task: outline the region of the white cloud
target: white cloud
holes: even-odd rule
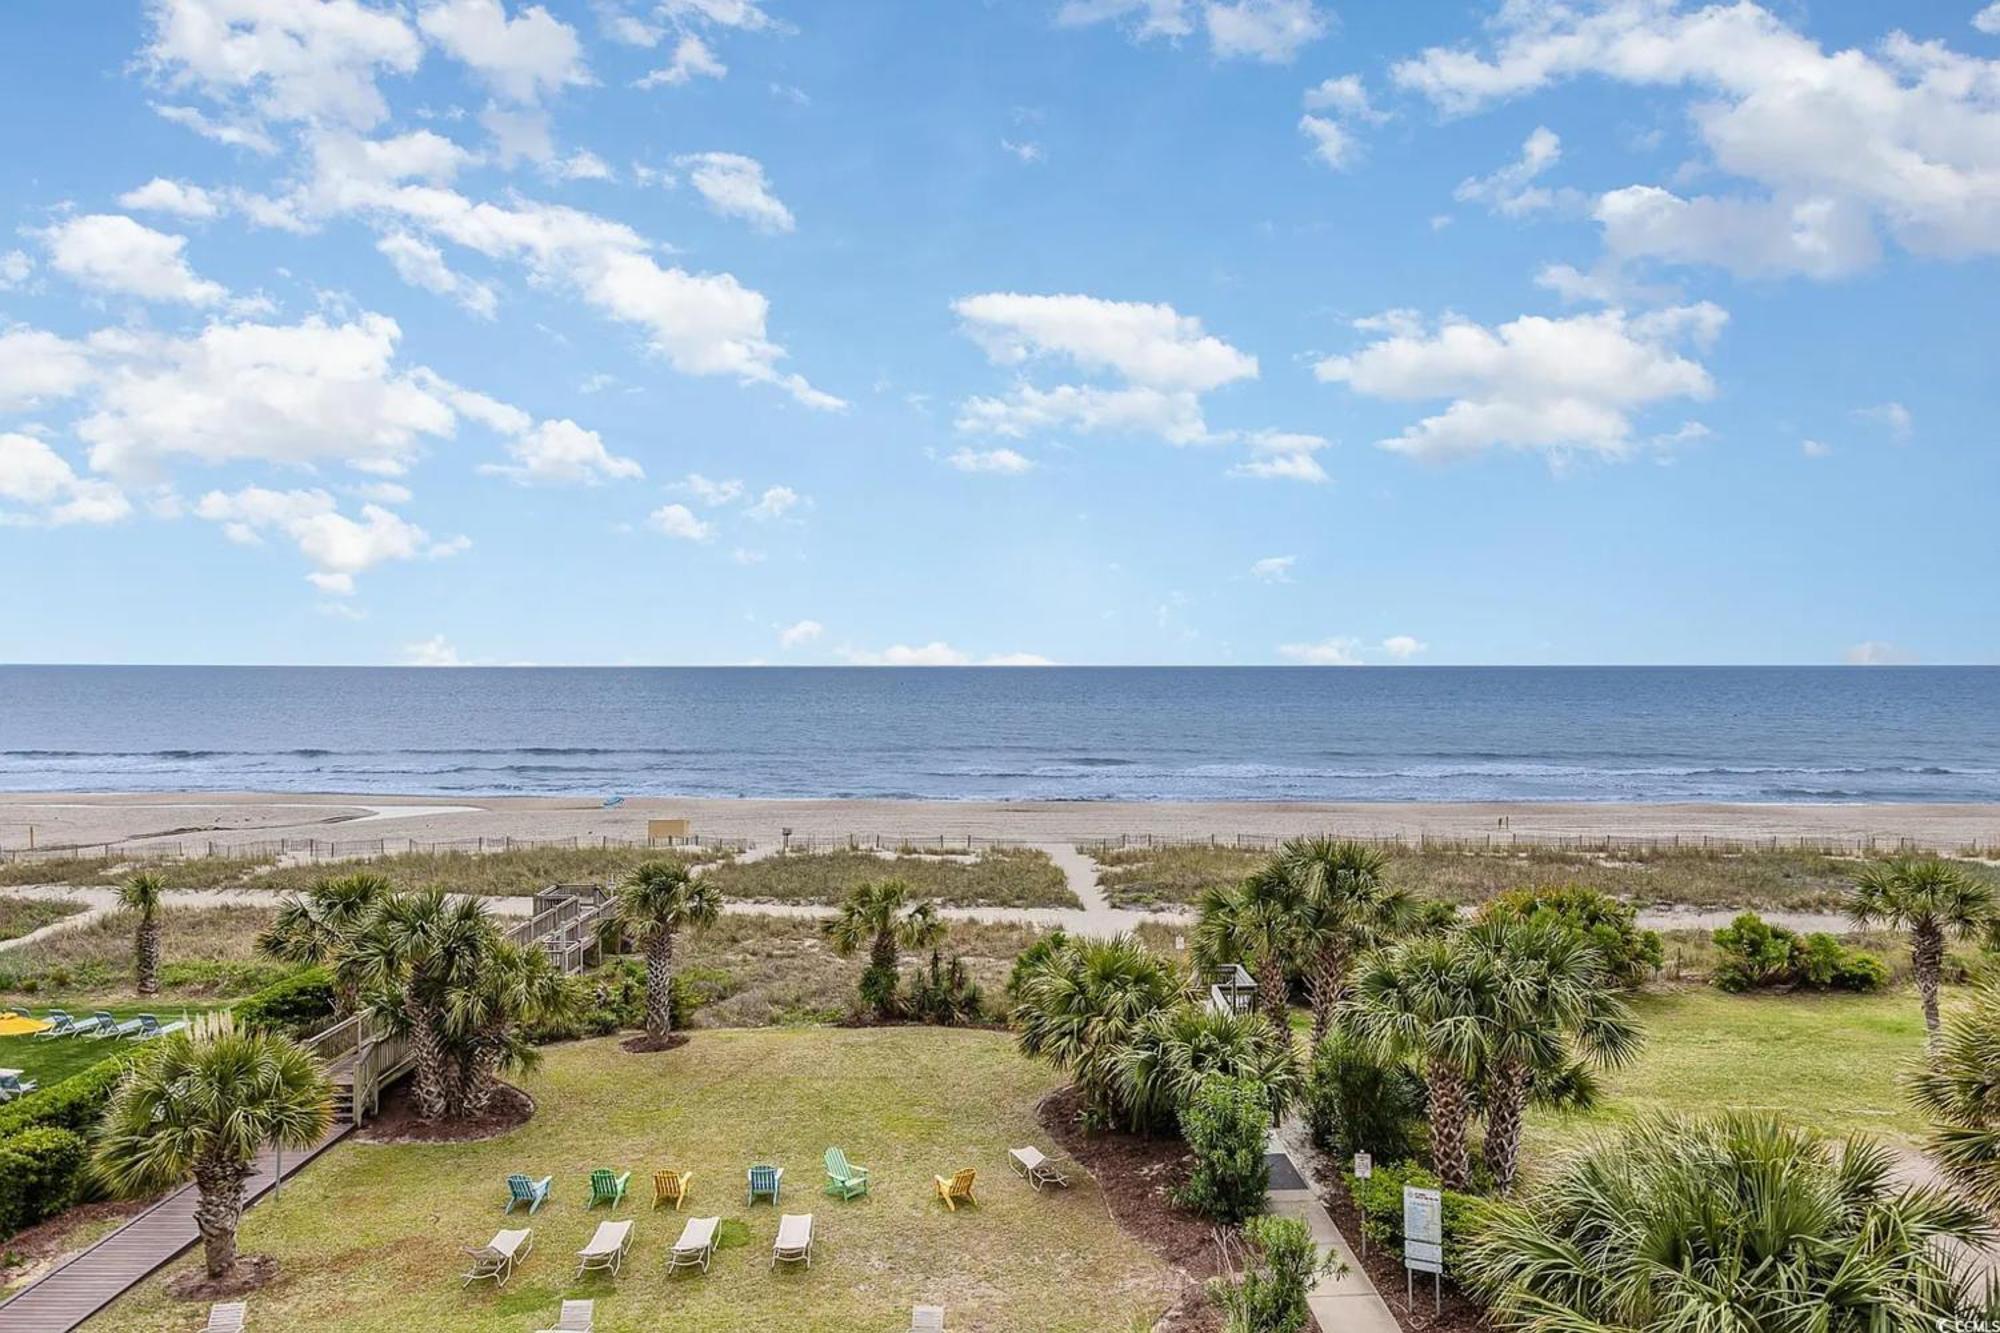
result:
[[[1003,149],[1025,164],[1035,164],[1044,160],[1045,154],[1041,145],[1031,141],[1016,141],[1003,137],[1000,142]]]
[[[406,665],[431,668],[450,668],[464,665],[458,653],[442,634],[437,634],[426,640],[406,645],[403,651]]]
[[[1331,444],[1328,440],[1313,434],[1266,430],[1239,436],[1249,449],[1251,456],[1231,469],[1232,475],[1269,480],[1288,480],[1322,485],[1332,480],[1314,455]]]
[[[1412,636],[1406,635],[1397,635],[1384,639],[1380,646],[1382,651],[1390,657],[1399,660],[1407,660],[1427,650],[1427,645]]]
[[[1520,158],[1485,177],[1466,178],[1455,190],[1454,197],[1461,202],[1481,202],[1502,216],[1517,217],[1553,207],[1567,196],[1532,183],[1559,162],[1561,156],[1560,137],[1546,127],[1537,127],[1524,141]]]
[[[218,217],[224,211],[221,203],[213,193],[201,187],[170,179],[155,177],[144,185],[129,191],[119,197],[120,206],[128,209],[165,213],[193,220],[206,220]]]
[[[564,180],[581,180],[610,181],[616,178],[614,170],[600,157],[587,149],[578,149],[567,157],[551,163],[548,168],[549,174]]]
[[[803,497],[790,487],[778,485],[767,488],[756,501],[745,508],[744,512],[748,517],[761,521],[774,520],[780,518],[804,502]]]
[[[33,270],[33,264],[25,252],[17,249],[0,254],[0,292],[25,285]]]
[[[643,89],[664,86],[683,86],[698,78],[721,79],[727,75],[727,67],[702,38],[693,34],[684,34],[677,43],[669,63],[648,73],[636,81],[634,86]]]
[[[1278,648],[1279,655],[1287,660],[1305,665],[1326,666],[1357,666],[1362,664],[1359,641],[1346,637],[1331,637],[1317,642],[1281,644]]]
[[[673,503],[654,510],[648,518],[649,525],[666,536],[694,542],[711,541],[715,533],[714,525],[699,518],[683,504]]]
[[[1330,77],[1305,91],[1302,98],[1306,112],[1298,123],[1299,130],[1311,142],[1314,154],[1326,166],[1340,171],[1352,165],[1358,153],[1358,146],[1352,130],[1354,123],[1379,124],[1389,117],[1373,107],[1358,75]]]
[[[1801,441],[1801,453],[1805,458],[1817,460],[1829,457],[1833,451],[1830,446],[1820,441],[1808,438]]]
[[[102,293],[207,306],[221,303],[228,294],[220,284],[200,278],[183,257],[185,238],[155,231],[123,215],[90,214],[70,218],[38,233],[49,253],[51,266],[84,287]]]
[[[980,660],[979,665],[991,667],[1019,667],[1023,668],[1046,667],[1058,665],[1055,660],[1040,654],[1025,652],[1012,652],[1001,654],[991,655]]]
[[[962,472],[1001,475],[1022,475],[1034,469],[1034,461],[1012,449],[1003,447],[985,450],[963,447],[950,454],[946,461],[954,468]]]
[[[323,489],[278,491],[252,486],[233,492],[212,491],[201,497],[193,510],[198,517],[221,524],[230,540],[253,545],[264,531],[274,531],[291,539],[314,569],[306,578],[323,593],[342,597],[354,593],[356,576],[384,562],[446,557],[466,550],[470,543],[463,536],[446,542],[434,542],[425,530],[378,504],[363,504],[358,520],[340,513],[334,497]]]
[[[32,521],[58,525],[79,523],[98,524],[115,522],[131,514],[131,504],[120,489],[107,482],[79,477],[69,463],[42,440],[22,433],[0,432],[0,504],[26,506],[29,512],[0,507],[0,526]]]
[[[1908,443],[1913,434],[1913,416],[1901,402],[1891,401],[1877,405],[1855,409],[1853,416],[1879,424],[1887,429],[1893,442],[1899,444]]]
[[[1914,665],[1920,660],[1913,652],[1886,641],[1871,640],[1859,643],[1845,650],[1841,658],[1845,664],[1856,666],[1881,666]]]
[[[1343,124],[1329,117],[1308,113],[1301,116],[1298,127],[1311,143],[1313,153],[1323,164],[1336,170],[1343,169],[1352,164],[1355,150],[1354,140]]]
[[[160,117],[190,130],[203,138],[232,147],[239,147],[264,155],[277,153],[277,143],[259,126],[249,119],[214,119],[192,106],[154,103],[152,108]]]
[[[1274,63],[1288,63],[1303,46],[1323,36],[1327,29],[1326,16],[1308,0],[1065,0],[1057,13],[1058,25],[1079,26],[1111,20],[1126,20],[1135,39],[1165,38],[1174,40],[1194,34],[1198,21],[1208,38],[1212,52],[1220,58],[1251,58]]]
[[[676,163],[688,171],[689,182],[718,215],[739,219],[766,233],[785,233],[794,230],[794,216],[771,191],[762,166],[757,160],[734,153],[709,152],[678,157]]]
[[[1206,391],[1240,379],[1254,379],[1258,372],[1257,359],[1204,332],[1201,322],[1164,304],[1113,301],[1075,294],[1044,296],[1009,293],[991,293],[959,299],[953,306],[967,334],[982,346],[997,365],[1018,366],[1038,358],[1066,358],[1087,370],[1113,372],[1133,383],[1174,390]]]
[[[552,121],[549,111],[539,106],[508,106],[494,101],[479,114],[479,122],[493,138],[492,158],[503,168],[510,169],[520,162],[525,161],[547,166],[555,160],[556,148]]]
[[[811,643],[821,638],[824,632],[824,626],[819,622],[809,619],[803,619],[781,630],[778,637],[781,649],[789,650]]]
[[[1342,116],[1378,122],[1387,118],[1374,108],[1359,75],[1331,76],[1303,93],[1303,105],[1309,110],[1330,111]]]
[[[1542,451],[1556,460],[1575,451],[1622,459],[1635,451],[1633,413],[1671,398],[1707,399],[1714,390],[1707,369],[1678,350],[1682,344],[1708,347],[1728,319],[1724,310],[1702,302],[1629,317],[1619,309],[1561,318],[1524,316],[1493,329],[1451,315],[1433,332],[1407,326],[1406,316],[1390,322],[1389,334],[1352,355],[1327,357],[1314,368],[1321,381],[1345,383],[1358,394],[1397,401],[1451,400],[1445,410],[1411,425],[1400,436],[1379,442],[1385,448],[1428,460],[1464,457],[1495,447]]]
[[[1191,392],[1169,392],[1142,386],[1116,389],[1093,386],[1061,385],[1045,391],[1023,383],[1003,397],[976,396],[961,403],[955,425],[961,431],[1021,438],[1038,432],[1071,429],[1086,433],[1105,431],[1152,434],[1175,444],[1196,444],[1211,438],[1197,395]]]
[[[243,102],[251,113],[272,119],[371,126],[387,116],[387,106],[374,80],[379,73],[409,74],[416,70],[422,55],[421,41],[399,12],[344,0],[155,0],[148,7],[153,39],[143,54],[159,78],[173,88],[195,88],[222,102]],[[253,148],[259,131],[239,127],[238,138]],[[194,125],[213,124],[195,114]]]
[[[783,26],[763,10],[758,0],[661,0],[660,11],[663,15],[678,22],[699,21],[721,27],[750,31],[779,29]]]
[[[1976,13],[1972,20],[1972,27],[1985,34],[2000,36],[2000,0],[1996,0],[1996,3],[1990,4]]]
[[[89,382],[94,372],[90,350],[85,345],[42,330],[23,328],[0,328],[0,412],[36,407],[72,396]]]
[[[468,311],[483,319],[493,319],[497,309],[497,295],[491,286],[466,278],[452,270],[439,247],[407,232],[392,231],[382,234],[377,241],[377,250],[389,259],[397,274],[405,283],[453,299]]]
[[[1573,78],[1593,75],[1636,86],[1688,89],[1692,125],[1719,171],[1744,183],[1743,193],[1684,199],[1650,185],[1612,191],[1599,205],[1613,253],[1721,265],[1742,272],[1796,272],[1827,278],[1867,264],[1876,252],[1876,232],[1885,230],[1913,252],[1952,257],[2000,253],[2000,64],[1894,31],[1873,49],[1829,52],[1754,2],[1687,10],[1644,0],[1587,8],[1528,2],[1503,5],[1489,50],[1434,47],[1393,67],[1392,78],[1450,113],[1466,113]]]
[[[690,473],[677,486],[691,494],[708,506],[718,506],[733,503],[743,497],[745,490],[743,482],[736,479],[716,481],[697,473]]]
[[[571,85],[586,85],[592,81],[583,63],[581,45],[574,30],[537,4],[521,10],[518,16],[510,20],[500,0],[434,0],[420,12],[419,25],[426,36],[470,68],[500,95],[520,103],[531,103]]]
[[[480,472],[507,477],[523,485],[598,484],[607,480],[643,478],[644,472],[638,461],[609,453],[597,431],[588,430],[567,419],[544,421],[508,442],[505,447],[513,463],[481,465]]]
[[[1249,567],[1252,577],[1267,583],[1289,583],[1291,572],[1298,558],[1293,555],[1267,557],[1257,560]]]
[[[916,667],[964,666],[971,663],[971,655],[943,641],[934,641],[927,644],[913,646],[896,644],[878,652],[843,648],[838,651],[840,658],[854,665]]]

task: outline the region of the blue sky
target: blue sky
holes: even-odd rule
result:
[[[1990,662],[2000,659],[1991,514],[1999,492],[2000,6],[1571,4],[1336,6],[1300,0],[604,1],[170,0],[89,7],[30,0],[0,11],[0,583],[0,661],[285,663]]]

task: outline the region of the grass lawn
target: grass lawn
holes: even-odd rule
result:
[[[520,1080],[541,1106],[531,1123],[494,1142],[451,1146],[342,1145],[245,1217],[243,1246],[280,1258],[280,1281],[249,1299],[253,1327],[380,1333],[449,1328],[456,1333],[520,1333],[552,1322],[562,1298],[594,1298],[599,1333],[662,1328],[768,1333],[876,1333],[906,1327],[913,1303],[945,1304],[950,1328],[997,1333],[1115,1333],[1148,1328],[1174,1296],[1173,1275],[1111,1222],[1093,1181],[1078,1174],[1070,1191],[1034,1192],[1007,1171],[1007,1147],[1045,1140],[1033,1108],[1059,1077],[1017,1055],[1004,1033],[902,1028],[701,1032],[689,1046],[662,1054],[630,1056],[611,1038],[550,1048],[541,1070]],[[584,1213],[585,1174],[597,1165],[634,1170],[633,1197],[616,1215],[638,1220],[623,1276],[574,1280],[574,1253],[608,1212]],[[780,1208],[744,1206],[743,1170],[760,1159],[785,1167],[784,1210],[815,1214],[813,1266],[769,1269]],[[153,1278],[90,1325],[95,1329],[156,1333],[199,1328],[207,1310],[168,1299],[162,1283],[195,1260],[190,1257]],[[501,1292],[485,1282],[461,1291],[459,1244],[483,1244],[502,1223],[534,1227],[535,1252]],[[665,1275],[666,1254],[687,1216],[721,1215],[725,1242],[710,1272]],[[821,1195],[821,1151],[835,1142],[874,1173],[875,1193],[848,1204]],[[506,1173],[554,1174],[554,1196],[537,1217],[502,1218]],[[671,1166],[697,1173],[685,1213],[650,1212],[651,1170]],[[931,1175],[976,1165],[981,1205],[950,1213],[933,1198]]]
[[[755,861],[721,864],[704,873],[727,897],[757,901],[837,903],[861,883],[892,878],[905,880],[918,898],[930,898],[947,906],[1080,907],[1060,868],[1040,849],[993,848],[972,857],[928,855],[885,855],[849,850],[782,854]]]
[[[7,896],[0,898],[0,941],[16,939],[64,918],[85,910],[82,904],[60,900]]]
[[[109,1007],[134,1000],[132,968],[135,922],[130,914],[117,911],[84,926],[68,929],[0,955],[0,1005],[45,1007],[53,996],[64,1007]],[[255,951],[255,936],[272,922],[276,910],[268,906],[179,907],[169,895],[161,911],[162,949],[160,1006],[169,1007],[185,1002],[249,994],[281,976],[290,966],[260,958]]]
[[[38,1039],[31,1035],[0,1037],[0,1067],[20,1069],[44,1089],[99,1062],[141,1049],[141,1044],[127,1040],[76,1038]],[[27,1005],[15,1000],[0,1005],[44,1019],[50,1007],[62,1008],[81,1019],[97,1009],[106,1009],[122,1022],[141,1012],[154,1013],[163,1024],[214,1005],[172,1002],[140,1003],[130,1000],[113,1004],[56,1002]]]

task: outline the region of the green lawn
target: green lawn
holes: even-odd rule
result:
[[[138,1049],[138,1044],[127,1040],[83,1038],[40,1039],[28,1035],[0,1038],[0,1067],[20,1069],[44,1089],[105,1059]],[[54,1007],[66,1009],[79,1019],[99,1008],[108,1009],[120,1022],[143,1012],[152,1012],[165,1024],[212,1005],[183,1005],[177,1002],[100,1004],[65,1004],[56,1000]],[[40,1002],[30,1005],[12,1001],[0,1006],[45,1019],[50,1006]]]
[[[249,1302],[253,1327],[396,1333],[417,1329],[517,1333],[551,1323],[562,1298],[595,1298],[599,1333],[664,1328],[769,1333],[876,1333],[906,1327],[913,1303],[945,1304],[951,1327],[998,1333],[1110,1333],[1149,1328],[1174,1295],[1174,1276],[1113,1224],[1092,1181],[1077,1173],[1072,1190],[1035,1194],[1007,1171],[1007,1147],[1044,1141],[1033,1108],[1059,1077],[1017,1055],[1003,1033],[904,1028],[701,1032],[681,1050],[634,1057],[608,1039],[550,1048],[543,1068],[521,1081],[541,1105],[533,1122],[497,1141],[463,1146],[342,1145],[245,1218],[244,1248],[278,1256],[283,1277]],[[557,1177],[553,1201],[531,1220],[536,1250],[504,1290],[460,1288],[461,1244],[483,1244],[503,1223],[504,1176],[514,1170]],[[583,1212],[585,1174],[598,1164],[634,1170],[634,1246],[622,1276],[573,1280],[574,1254],[606,1212]],[[744,1206],[743,1170],[758,1159],[785,1166],[785,1209],[816,1215],[813,1268],[768,1267],[780,1209]],[[169,1300],[162,1283],[193,1260],[182,1260],[91,1323],[93,1329],[163,1332],[198,1329],[207,1309]],[[709,1274],[665,1276],[665,1256],[686,1215],[720,1215],[740,1243],[722,1250]],[[822,1150],[832,1142],[875,1173],[875,1194],[848,1204],[820,1195]],[[668,1166],[695,1171],[694,1193],[683,1216],[650,1212],[650,1170]],[[931,1175],[976,1165],[981,1205],[951,1213],[933,1199]]]

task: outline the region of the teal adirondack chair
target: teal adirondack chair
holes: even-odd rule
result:
[[[622,1203],[632,1173],[628,1171],[616,1176],[608,1169],[600,1168],[592,1171],[590,1178],[590,1198],[586,1205],[587,1210],[602,1202],[614,1208]]]
[[[549,1197],[552,1189],[552,1176],[543,1178],[538,1181],[532,1180],[523,1174],[513,1174],[506,1179],[510,1197],[505,1212],[511,1213],[513,1206],[526,1205],[532,1216]]]
[[[747,1171],[748,1191],[748,1203],[753,1204],[759,1196],[768,1196],[773,1205],[778,1205],[783,1168],[764,1165],[754,1165]]]
[[[867,1168],[850,1164],[841,1148],[836,1146],[827,1148],[824,1157],[825,1170],[828,1178],[824,1193],[845,1200],[850,1200],[866,1194],[869,1189],[869,1174]]]

